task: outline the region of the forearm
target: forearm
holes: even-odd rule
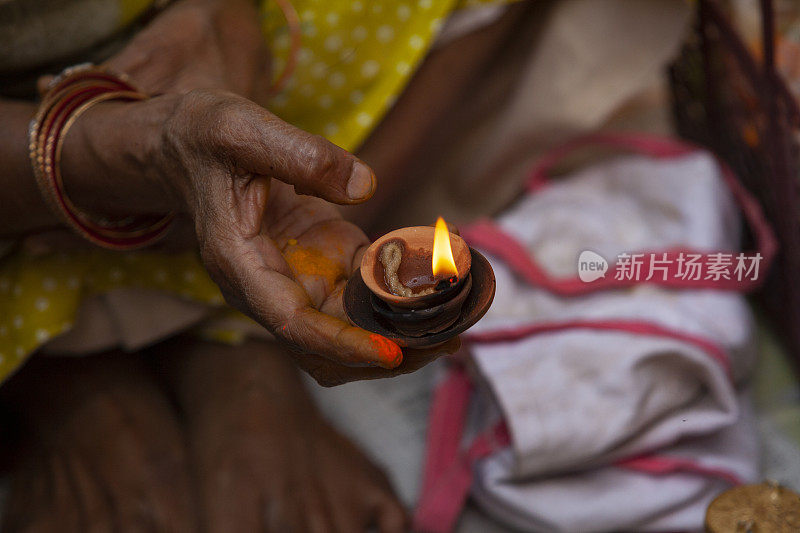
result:
[[[175,98],[168,96],[163,96],[135,103],[119,102],[100,103],[84,113],[65,137],[61,163],[61,169],[67,194],[77,206],[89,213],[111,217],[164,213],[175,209],[178,203],[173,191],[164,186],[153,161],[161,143],[160,135],[162,124],[170,114]]]
[[[66,192],[75,205],[88,213],[113,217],[169,211],[174,201],[160,186],[148,167],[147,156],[158,142],[148,134],[159,130],[157,124],[150,124],[163,119],[168,110],[163,108],[162,113],[132,113],[129,106],[168,107],[168,102],[137,104],[112,102],[97,105],[80,117],[65,136],[60,166]],[[29,155],[28,128],[37,108],[35,104],[0,99],[0,227],[0,237],[10,238],[59,226],[61,222],[44,201],[35,181]]]

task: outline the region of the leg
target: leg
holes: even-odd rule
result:
[[[35,357],[2,388],[3,399],[21,422],[24,449],[12,467],[10,492],[1,529],[5,532],[166,531],[195,531],[196,523],[184,438],[171,404],[155,384],[140,357],[121,354],[71,358]]]
[[[383,532],[401,532],[405,526],[405,514],[383,474],[349,441],[323,420],[310,399],[289,356],[273,343],[253,342],[234,348],[183,339],[174,343],[178,356],[172,362],[178,400],[185,413],[192,457],[195,462],[209,532],[244,531],[335,531],[350,532],[365,531],[373,524]]]

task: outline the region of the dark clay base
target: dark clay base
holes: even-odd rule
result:
[[[384,302],[373,294],[371,294],[371,300],[374,311],[398,332],[404,335],[418,337],[440,332],[451,326],[461,314],[462,307],[472,287],[471,274],[468,274],[466,279],[459,285],[459,289],[448,298],[437,305],[418,309],[398,309]]]

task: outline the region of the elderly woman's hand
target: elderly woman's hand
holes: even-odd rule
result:
[[[105,63],[110,69],[127,74],[144,91],[150,94],[174,92],[184,93],[199,88],[228,90],[262,104],[266,102],[271,78],[270,57],[259,24],[260,19],[255,3],[251,0],[179,0],[159,14],[118,53]]]
[[[404,353],[394,342],[346,323],[341,306],[341,291],[368,241],[361,229],[341,219],[335,207],[319,198],[340,204],[359,203],[374,193],[375,179],[371,170],[356,157],[319,137],[295,128],[246,99],[224,92],[194,91],[184,95],[166,95],[136,103],[107,103],[92,108],[76,125],[77,133],[67,137],[62,165],[69,192],[90,187],[85,182],[81,188],[81,176],[91,176],[110,185],[101,189],[91,184],[101,206],[116,202],[116,215],[176,209],[187,214],[193,221],[203,262],[228,302],[301,352],[314,355],[298,356],[299,365],[325,385],[413,370],[436,355],[414,353],[406,365],[399,368]],[[436,353],[453,350],[452,345]]]
[[[204,263],[229,303],[250,316],[298,350],[297,364],[322,384],[333,385],[359,379],[386,377],[416,370],[443,353],[451,353],[458,348],[458,339],[432,351],[407,350],[405,363],[400,349],[389,340],[348,325],[341,303],[341,291],[368,240],[358,228],[342,220],[336,210],[324,201],[297,193],[314,195],[340,204],[357,203],[370,197],[374,189],[373,173],[353,156],[320,138],[294,128],[248,101],[222,93],[190,91],[194,89],[223,89],[262,103],[267,99],[271,69],[255,6],[250,0],[179,0],[158,16],[105,66],[127,74],[147,93],[183,93],[133,107],[147,109],[137,120],[151,133],[138,144],[124,143],[133,152],[124,157],[127,168],[118,169],[110,161],[101,170],[113,170],[151,193],[128,195],[124,189],[109,190],[134,209],[161,210],[177,204],[192,216]],[[94,145],[110,145],[111,154],[125,142],[94,135]],[[115,126],[109,118],[97,131],[111,131]],[[283,181],[270,183],[270,176]]]

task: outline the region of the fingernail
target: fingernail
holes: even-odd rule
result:
[[[391,369],[395,368],[403,361],[403,353],[399,346],[393,342],[377,334],[370,334],[370,341],[380,356],[380,360],[375,362],[379,367]]]
[[[353,165],[352,172],[346,188],[346,192],[349,199],[354,200],[359,200],[366,199],[371,193],[374,187],[374,175],[368,166],[356,160]]]

